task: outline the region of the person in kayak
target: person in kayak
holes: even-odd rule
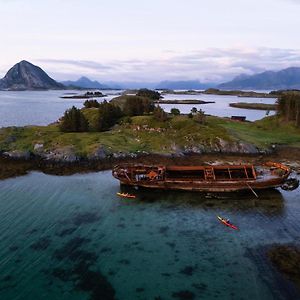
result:
[[[229,224],[231,224],[229,217],[228,219],[227,217],[226,222]]]

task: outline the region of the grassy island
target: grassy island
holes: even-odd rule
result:
[[[277,92],[268,93],[260,92],[249,91],[233,90],[221,90],[213,88],[209,88],[211,89],[208,89],[203,92],[204,94],[215,95],[225,95],[242,97],[261,98],[277,98],[278,96],[279,95],[275,93]]]
[[[279,102],[279,114],[254,122],[238,122],[225,118],[206,115],[194,107],[189,115],[182,115],[178,109],[172,109],[170,115],[154,104],[155,100],[142,96],[127,95],[115,98],[109,103],[105,102],[99,103],[95,100],[86,100],[82,109],[71,108],[67,110],[59,122],[46,126],[9,127],[0,129],[0,159],[5,159],[5,164],[0,164],[0,171],[5,178],[10,171],[10,167],[3,167],[8,164],[7,159],[23,161],[24,165],[10,165],[20,175],[22,167],[29,168],[27,161],[36,161],[34,168],[41,169],[41,165],[46,164],[59,165],[58,172],[63,172],[67,163],[76,164],[76,171],[85,165],[91,170],[96,166],[96,162],[102,162],[100,168],[107,168],[120,160],[129,160],[142,158],[145,163],[145,156],[150,157],[160,156],[160,160],[167,157],[185,157],[186,164],[188,155],[202,154],[218,156],[223,155],[256,155],[272,151],[282,145],[296,150],[285,152],[286,156],[299,151],[300,143],[300,130],[299,121],[300,111],[287,109],[299,98],[289,98],[289,107]],[[160,161],[156,159],[147,161],[155,163]]]
[[[229,106],[237,108],[245,109],[260,110],[275,110],[277,109],[277,105],[275,104],[255,103],[249,103],[243,102],[239,102],[237,103],[230,103]]]
[[[216,103],[213,101],[208,101],[200,100],[189,99],[185,100],[159,100],[155,101],[155,103],[160,104],[203,104]]]
[[[300,130],[287,123],[283,122],[278,117],[269,117],[253,123],[244,123],[232,121],[228,119],[208,116],[205,124],[200,124],[186,116],[169,116],[167,121],[161,123],[149,115],[131,117],[129,123],[124,122],[116,125],[108,131],[100,132],[61,132],[58,125],[15,127],[4,128],[0,129],[0,148],[1,152],[14,151],[49,152],[69,147],[80,157],[87,157],[93,154],[100,145],[109,153],[122,152],[128,153],[137,152],[159,153],[164,154],[178,151],[201,150],[205,152],[221,150],[222,145],[228,147],[236,145],[240,142],[249,143],[261,149],[267,149],[273,144],[283,144],[291,146],[300,146]],[[96,109],[83,109],[83,113],[92,124],[97,118]]]

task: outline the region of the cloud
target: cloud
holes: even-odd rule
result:
[[[262,72],[268,70],[278,70],[293,66],[300,66],[300,50],[272,48],[210,48],[202,50],[184,53],[164,52],[162,58],[150,59],[108,60],[101,62],[96,61],[78,60],[41,59],[37,61],[56,78],[60,80],[69,79],[74,79],[82,75],[85,75],[101,81],[150,81],[155,82],[163,80],[186,80],[197,79],[203,82],[223,82],[231,79],[235,76],[242,74],[252,74]]]
[[[73,66],[76,66],[84,69],[84,68],[88,69],[92,68],[93,69],[102,70],[111,69],[111,67],[97,62],[85,60],[71,60],[61,59],[63,60],[55,59],[40,59],[39,61],[43,63],[47,63],[52,64],[50,63],[57,64]]]

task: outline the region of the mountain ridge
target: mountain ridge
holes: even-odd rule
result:
[[[267,71],[260,73],[252,75],[245,75],[243,74],[239,75],[232,80],[228,82],[223,83],[217,86],[217,88],[222,89],[258,89],[262,90],[275,89],[300,89],[300,67],[291,67],[277,71]]]
[[[22,60],[9,69],[5,76],[0,80],[0,89],[17,91],[26,90],[38,90],[59,89],[63,89],[64,85],[58,82],[53,79],[44,71],[39,67],[25,60]]]
[[[68,80],[70,81],[62,81],[61,83],[65,85],[65,86],[74,87],[96,89],[105,89],[110,88],[108,85],[102,84],[95,80],[93,81],[89,79],[89,78],[85,76],[81,76],[78,80],[74,81]]]

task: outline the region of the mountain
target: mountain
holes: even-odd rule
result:
[[[285,69],[278,71],[268,71],[250,76],[248,75],[240,75],[234,78],[232,81],[221,84],[217,87],[220,89],[243,89],[270,90],[277,89],[275,90],[282,89],[300,89],[300,67],[293,67]]]
[[[203,90],[201,89],[206,89],[213,86],[213,84],[205,84],[201,83],[197,80],[190,80],[186,81],[163,81],[159,83],[156,87],[156,89],[170,89],[174,90],[179,89],[185,90],[194,89]]]
[[[41,68],[30,63],[24,60],[23,60],[12,67],[7,73],[4,78],[0,80],[0,89],[11,90],[38,90],[59,89],[63,89],[64,87],[62,84],[57,82],[53,79],[48,76]]]
[[[83,76],[76,81],[63,81],[62,83],[67,86],[71,87],[75,87],[91,89],[105,89],[110,88],[109,86],[105,85],[102,84],[97,81],[93,81],[88,78]]]

